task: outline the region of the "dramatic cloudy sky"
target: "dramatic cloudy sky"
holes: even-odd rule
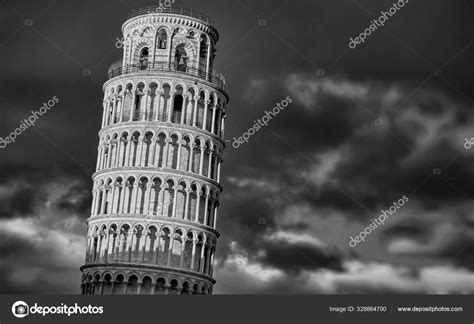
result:
[[[472,0],[412,0],[354,50],[348,47],[349,37],[355,37],[393,3],[389,1],[373,0],[304,1],[266,0],[177,1],[177,5],[202,11],[213,17],[221,34],[215,66],[226,76],[231,101],[226,128],[227,140],[238,137],[275,104],[290,95],[294,102],[238,150],[228,144],[223,167],[223,193],[218,226],[221,233],[216,263],[216,293],[474,293],[474,181],[474,150],[464,149],[465,138],[474,137]],[[55,96],[61,101],[13,144],[0,151],[0,293],[79,293],[80,267],[84,259],[86,220],[90,212],[91,172],[95,165],[101,114],[102,87],[108,66],[122,56],[115,44],[127,12],[159,1],[110,0],[106,1],[4,0],[0,2],[0,137],[5,137],[45,101]],[[410,201],[355,248],[348,247],[349,237],[361,232],[374,218],[405,194]],[[257,24],[258,19],[267,19],[264,27]]]

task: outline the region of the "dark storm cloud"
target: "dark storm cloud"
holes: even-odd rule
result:
[[[246,152],[256,149],[266,150],[264,155],[249,154],[249,158],[233,172],[248,180],[239,183],[235,180],[228,186],[235,195],[250,205],[255,204],[255,196],[266,202],[267,211],[272,211],[272,218],[287,204],[309,204],[315,208],[325,208],[335,211],[343,211],[351,221],[358,220],[363,221],[387,208],[405,194],[413,194],[410,198],[425,209],[421,211],[421,220],[399,223],[383,232],[382,237],[386,239],[408,237],[422,243],[431,240],[433,232],[428,222],[430,210],[436,210],[445,204],[465,203],[468,199],[454,187],[471,192],[470,184],[472,156],[464,154],[459,160],[451,160],[459,154],[462,143],[457,133],[462,133],[457,116],[463,116],[467,108],[465,103],[429,87],[421,91],[405,102],[400,99],[409,95],[402,82],[386,85],[382,83],[361,83],[346,79],[321,78],[300,74],[305,86],[294,89],[296,94],[304,93],[291,109],[287,109],[269,126],[278,131],[283,141],[269,132],[262,132],[250,139]],[[264,265],[292,273],[300,273],[318,264],[341,271],[341,264],[349,259],[339,255],[322,255],[320,250],[305,246],[303,254],[309,254],[311,258],[304,258],[293,246],[278,243],[264,245],[257,235],[255,240],[248,240],[241,244],[245,251],[261,251],[261,256],[254,259]],[[352,130],[348,133],[342,124],[340,133],[345,135],[328,145],[319,145],[317,138],[327,136],[327,131],[308,122],[326,113],[339,120],[339,107],[333,108],[329,102],[351,109],[343,109],[344,119],[354,121]],[[339,150],[346,158],[338,162],[330,176],[335,185],[329,182],[322,186],[305,171],[320,163],[318,155],[328,150]],[[406,292],[407,287],[398,289],[381,285],[369,286],[355,281],[337,288],[353,292]],[[462,249],[457,243],[453,249],[436,246],[418,255],[430,255],[442,262],[446,255],[454,255]],[[433,173],[434,166],[445,165],[450,159],[452,165],[442,173],[447,178],[435,177]],[[436,127],[438,120],[444,121],[437,130],[438,138],[434,137],[426,145],[423,141]],[[410,111],[426,117],[426,120],[407,117]],[[347,92],[332,89],[332,84],[347,88]],[[470,259],[462,256],[455,265],[464,266],[463,262]],[[394,87],[399,92],[398,99],[391,99]],[[373,115],[368,114],[362,107],[373,107]],[[284,148],[292,152],[284,157],[279,154]],[[412,292],[426,292],[426,287],[414,288]],[[300,99],[315,99],[315,103],[311,104]],[[376,125],[375,119],[380,117],[383,125]],[[434,110],[428,110],[426,105],[434,105]],[[361,124],[367,114],[369,122]],[[338,133],[337,123],[332,123],[336,128],[333,133]],[[274,231],[278,228],[279,224],[273,224]],[[289,150],[285,142],[292,143]],[[234,211],[228,213],[233,219]],[[398,114],[394,108],[400,108]],[[303,228],[309,226],[303,222]]]
[[[269,242],[264,242],[258,247],[264,251],[263,256],[257,258],[258,261],[265,265],[275,267],[291,274],[296,274],[302,271],[307,270],[316,271],[322,269],[329,269],[337,271],[342,271],[342,257],[336,251],[326,251],[322,248],[313,246],[309,244],[299,243],[290,243],[282,241],[271,241]]]
[[[217,247],[222,256],[227,256],[230,251],[230,241],[238,241],[244,250],[255,251],[257,242],[254,238],[260,237],[268,230],[274,229],[273,218],[273,210],[270,205],[256,198],[255,199],[243,198],[239,199],[229,200],[228,205],[225,209],[221,210],[221,215],[225,215],[219,219],[221,236],[219,240],[223,243]]]
[[[2,203],[0,205],[0,218],[10,218],[26,216],[33,212],[35,204],[39,201],[44,200],[45,196],[43,192],[38,190],[44,179],[37,169],[30,168],[26,166],[7,164],[3,164],[2,173],[0,180],[0,198]]]
[[[8,218],[15,217],[31,213],[33,210],[34,199],[36,198],[37,193],[35,188],[21,188],[16,190],[9,186],[6,186],[6,188],[11,188],[15,192],[7,197],[3,197],[3,203],[0,204],[0,218]]]
[[[28,241],[24,239],[20,239],[16,236],[10,233],[6,233],[2,231],[2,235],[0,237],[0,256],[2,260],[8,258],[13,257],[16,255],[20,255],[28,253],[31,253],[32,255],[36,255],[37,249],[35,246]]]
[[[448,220],[443,218],[430,222],[424,221],[424,223],[421,218],[417,220],[408,220],[395,225],[383,231],[382,237],[384,241],[394,241],[407,239],[413,244],[411,249],[405,252],[408,255],[419,257],[428,256],[438,258],[442,264],[449,266],[454,265],[465,268],[470,270],[474,270],[474,248],[473,231],[462,226],[462,220],[456,223],[454,219]],[[439,230],[440,226],[448,229]],[[450,224],[448,228],[446,224]]]
[[[62,193],[56,203],[56,207],[61,210],[87,215],[86,211],[90,210],[91,196],[88,183],[84,181],[73,181],[66,176],[68,171],[50,170],[40,173],[38,169],[29,168],[28,166],[17,165],[15,166],[7,166],[6,169],[10,168],[18,171],[10,174],[5,174],[0,184],[0,197],[4,201],[0,206],[0,218],[10,218],[28,216],[34,211],[35,206],[46,201],[47,197],[45,191],[46,187],[54,180],[56,185],[61,185],[69,182],[71,186],[68,190]],[[17,174],[20,169],[24,170],[21,175]]]
[[[0,293],[5,294],[35,294],[54,293],[75,293],[76,291],[71,284],[63,280],[66,273],[72,274],[72,280],[77,271],[73,265],[62,262],[65,255],[59,255],[58,248],[46,245],[44,240],[42,245],[37,245],[38,242],[30,241],[27,237],[23,237],[10,234],[2,230],[0,233],[0,257],[2,261],[0,265]],[[51,279],[51,274],[58,274],[57,281]],[[76,280],[71,281],[77,285]]]
[[[388,239],[394,238],[407,237],[422,241],[426,240],[432,234],[432,230],[425,223],[420,220],[409,220],[405,222],[401,222],[397,224],[392,226],[384,231],[383,232],[384,237]]]
[[[438,253],[438,256],[443,257],[447,259],[454,264],[468,269],[474,272],[474,240],[472,236],[465,235],[460,237],[456,239],[453,243],[446,247]]]
[[[403,193],[407,194],[413,191],[431,175],[434,168],[444,165],[459,153],[460,145],[449,140],[448,128],[455,129],[457,124],[456,116],[462,115],[467,108],[465,104],[436,92],[436,89],[426,89],[413,96],[414,99],[403,102],[398,113],[392,111],[409,94],[400,89],[399,99],[389,104],[384,103],[392,88],[383,84],[363,84],[342,80],[335,82],[331,78],[322,80],[302,74],[299,78],[303,80],[300,87],[293,88],[294,92],[299,93],[318,101],[305,108],[297,101],[293,107],[287,108],[271,127],[278,130],[277,137],[269,131],[257,135],[265,139],[265,155],[250,154],[251,164],[266,174],[268,178],[278,177],[284,183],[289,184],[292,179],[298,179],[302,185],[312,187],[311,183],[305,183],[298,175],[301,169],[305,169],[318,162],[314,155],[332,149],[339,149],[343,144],[348,146],[344,159],[333,173],[333,178],[341,188],[358,202],[370,209],[374,209],[383,203],[388,204]],[[303,195],[316,206],[336,206],[343,208],[360,209],[360,205],[341,195],[341,191],[328,184],[317,197],[313,194],[314,190],[304,190]],[[443,179],[430,178],[428,185],[418,192],[418,198],[427,205],[439,202],[439,198],[458,200],[465,199],[448,186],[440,185]],[[424,148],[419,147],[418,141],[428,136],[430,121],[410,120],[404,117],[409,107],[418,111],[421,116],[425,115],[435,119],[442,114],[453,114],[452,120],[448,121],[439,130],[440,137]],[[449,168],[454,187],[462,187],[468,194],[474,192],[474,188],[467,179],[472,175],[469,165],[472,161],[472,155],[451,162],[458,167]],[[361,87],[367,89],[367,93],[354,100],[342,93],[324,94],[324,83],[344,86]],[[279,158],[283,149],[291,152],[291,159],[288,154],[284,157],[291,161],[282,172],[282,164],[271,163]],[[256,150],[262,148],[258,138],[247,144]],[[435,106],[434,110],[425,114],[427,101]],[[377,107],[372,114],[367,113],[363,107]],[[325,117],[326,114],[335,120],[346,120],[341,125]],[[330,101],[325,101],[326,96],[334,98],[332,106]],[[321,119],[321,124],[317,125],[310,122]],[[377,126],[376,121],[380,118],[382,125]],[[288,170],[293,170],[293,176],[288,176]],[[321,125],[329,125],[331,132]],[[327,140],[325,145],[318,142],[322,140]],[[426,154],[420,153],[421,148],[426,150]],[[407,122],[411,122],[413,126],[407,127]],[[357,183],[362,184],[366,191],[361,188]],[[315,86],[323,89],[316,90]]]
[[[58,203],[58,208],[62,210],[78,212],[80,214],[86,214],[86,212],[90,210],[91,206],[92,200],[91,194],[89,194],[89,185],[82,183],[71,188],[69,192],[65,193],[60,199]]]
[[[23,187],[34,188],[29,197],[28,211],[10,210],[11,217],[0,220],[0,273],[4,274],[0,279],[0,293],[76,293],[78,289],[79,273],[78,268],[83,258],[85,225],[84,221],[86,214],[81,209],[85,207],[84,201],[88,201],[88,195],[84,188],[84,184],[73,178],[66,178],[62,176],[55,177],[45,174],[45,178],[34,177],[16,178],[17,189],[13,195],[25,195]],[[4,189],[0,183],[0,192]]]

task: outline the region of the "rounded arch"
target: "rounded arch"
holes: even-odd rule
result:
[[[129,274],[127,282],[126,293],[131,295],[139,293],[138,292],[139,281],[139,277],[138,275],[133,273],[134,274]]]
[[[170,31],[168,27],[167,26],[163,26],[163,27],[158,28],[156,35],[156,49],[160,50],[167,49],[168,45],[168,39]]]
[[[155,294],[163,294],[165,292],[166,288],[166,279],[163,277],[159,277],[158,279],[157,277],[155,289]]]
[[[140,62],[140,56],[145,48],[146,50],[147,48],[147,60],[151,54],[151,50],[150,49],[151,45],[151,41],[149,39],[145,38],[139,38],[133,52],[133,64],[139,64]]]
[[[125,285],[125,275],[122,273],[120,272],[116,274],[114,280],[114,285],[112,291],[113,294],[123,294]]]
[[[193,289],[192,294],[195,295],[199,294],[200,288],[199,283],[198,285],[197,283],[193,285]]]
[[[154,35],[155,31],[155,30],[154,26],[148,25],[147,26],[143,26],[141,29],[140,34],[142,37],[149,37]]]
[[[117,282],[124,281],[125,279],[125,274],[123,272],[119,272],[115,274],[114,280]]]
[[[141,294],[150,294],[152,289],[152,279],[150,276],[146,275],[143,279],[142,281],[141,290]]]
[[[178,287],[179,289],[180,284],[179,280],[175,278],[174,278],[170,280],[170,287],[171,293],[177,293]]]
[[[188,282],[186,281],[184,281],[182,285],[182,288],[180,294],[185,295],[191,294],[190,293],[190,286]]]

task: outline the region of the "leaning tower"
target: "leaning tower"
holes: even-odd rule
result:
[[[213,262],[218,234],[216,227],[220,195],[223,187],[219,184],[224,146],[224,123],[229,96],[226,92],[224,78],[213,69],[215,49],[219,36],[213,22],[209,17],[192,10],[149,7],[132,13],[122,26],[123,38],[123,59],[111,66],[103,89],[105,94],[103,104],[102,127],[99,133],[97,168],[93,176],[93,197],[91,216],[88,220],[86,263],[82,268],[82,294],[211,294],[213,289]]]

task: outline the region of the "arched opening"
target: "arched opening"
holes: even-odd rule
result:
[[[192,159],[192,172],[197,174],[198,173],[199,173],[200,160],[201,152],[201,142],[199,139],[195,139],[194,144],[193,154]]]
[[[176,294],[178,293],[177,289],[178,291],[178,281],[176,279],[172,279],[174,280],[171,280],[170,285],[170,294]]]
[[[223,108],[224,108],[221,104],[221,100],[219,99],[217,104],[216,111],[216,119],[215,117],[213,128],[214,126],[214,132],[212,132],[216,135],[219,135],[219,125],[220,121],[219,121],[221,114]]]
[[[206,211],[207,215],[208,215],[206,224],[205,225],[209,226],[213,226],[213,215],[212,211],[214,203],[214,194],[212,190],[211,189],[209,197],[208,207]]]
[[[198,220],[198,221],[200,224],[204,224],[204,220],[205,204],[205,198],[206,194],[205,192],[205,188],[200,188],[202,189],[198,192],[199,194],[199,198],[198,196],[199,201]]]
[[[116,167],[116,161],[118,149],[118,135],[119,134],[115,133],[112,138],[111,143],[111,156],[110,167]]]
[[[180,44],[176,49],[175,58],[176,66],[176,70],[179,71],[186,72],[187,70],[188,56],[186,51],[184,48],[184,44]]]
[[[200,58],[206,60],[207,58],[207,54],[208,50],[207,37],[206,39],[205,35],[201,35],[200,50]]]
[[[189,87],[187,93],[188,91],[188,102],[186,106],[185,104],[186,109],[185,114],[186,114],[185,123],[187,125],[192,126],[194,117],[194,104],[195,104],[194,100],[196,96],[196,92],[194,88],[190,87]]]
[[[198,190],[196,184],[192,184],[190,188],[191,188],[190,192],[188,208],[188,220],[193,221],[195,220],[196,211],[197,197]]]
[[[102,200],[104,199],[103,196],[103,191],[102,189],[98,189],[101,190],[98,193],[98,202],[96,207],[97,207],[96,211],[96,215],[97,215],[101,214],[101,210]]]
[[[112,277],[110,274],[106,274],[104,277],[103,288],[103,293],[104,295],[108,295],[112,293],[112,285],[111,283]]]
[[[143,82],[139,83],[136,90],[134,102],[133,109],[132,113],[133,121],[139,121],[141,116],[140,117],[140,112],[145,93],[145,86]]]
[[[86,295],[91,295],[93,294],[93,290],[92,275],[89,274],[87,278],[86,289]]]
[[[125,224],[121,227],[120,231],[120,235],[117,254],[118,256],[118,260],[123,261],[128,261],[128,250],[127,252],[128,247],[127,245],[128,237],[130,229],[129,225]]]
[[[198,115],[196,116],[197,122],[197,127],[202,128],[204,124],[204,113],[205,107],[206,95],[204,91],[201,91],[199,94],[198,105],[196,113]]]
[[[98,274],[96,274],[94,278],[92,292],[91,294],[93,295],[98,294],[96,295],[100,294],[100,275]]]
[[[123,188],[122,182],[124,181],[120,177],[115,180],[115,184],[114,185],[116,189],[115,197],[113,199],[112,212],[113,214],[117,214],[121,212],[120,207],[122,203],[122,200],[121,200]]]
[[[136,294],[137,294],[138,286],[138,280],[137,276],[133,275],[129,278],[127,285],[127,294],[131,295]]]
[[[168,154],[168,163],[167,168],[177,169],[178,152],[179,148],[179,143],[178,145],[179,140],[178,136],[174,133],[171,137],[171,141],[168,148],[169,149]]]
[[[145,135],[144,141],[145,145],[145,148],[142,153],[142,161],[141,165],[147,167],[151,165],[152,165],[153,162],[151,160],[152,156],[151,155],[151,146],[153,142],[152,139],[153,139],[153,135],[151,132],[147,132]]]
[[[122,122],[122,120],[120,120],[121,112],[122,108],[120,104],[118,104],[117,107],[116,111],[116,115],[114,117],[114,123]],[[122,95],[123,88],[122,90],[122,85],[119,85],[117,89],[117,94],[121,96]]]
[[[132,262],[137,263],[141,262],[142,243],[143,243],[142,237],[143,233],[143,227],[140,225],[136,225],[133,231],[131,246],[131,256],[132,254],[131,260]]]
[[[110,214],[111,212],[111,203],[113,198],[111,194],[112,186],[112,179],[108,179],[105,188],[105,195],[104,199],[105,201],[104,214]]]
[[[190,294],[189,287],[189,286],[188,282],[184,282],[182,286],[182,289],[180,294],[185,295],[186,295]]]
[[[155,294],[164,294],[165,290],[165,285],[166,283],[164,278],[158,278],[156,284],[155,290]]]
[[[163,209],[163,213],[162,215],[166,217],[172,217],[173,209],[174,196],[175,194],[174,188],[174,184],[173,180],[168,180],[166,184],[166,187],[164,192]]]
[[[209,164],[210,156],[212,155],[212,151],[211,147],[212,143],[208,141],[206,141],[204,145],[203,165],[203,171],[202,175],[207,176],[209,172]]]
[[[168,258],[170,246],[170,230],[166,227],[161,230],[159,241],[158,262],[159,265],[167,265]]]
[[[152,281],[150,277],[146,276],[142,281],[141,294],[150,294],[151,292],[151,287]]]
[[[176,208],[176,217],[180,219],[184,219],[185,212],[186,198],[186,189],[187,187],[185,182],[181,181],[178,186],[176,194],[177,194],[176,201],[177,201]]]
[[[112,224],[109,230],[109,238],[108,243],[109,241],[109,246],[106,257],[108,261],[109,259],[113,261],[116,256],[115,254],[117,243],[117,239],[118,235],[117,226],[116,224]]]
[[[123,293],[124,277],[122,274],[120,274],[116,277],[113,288],[113,293],[114,295],[118,294],[122,294]]]
[[[150,84],[150,97],[149,111],[146,120],[151,121],[156,120],[158,115],[158,105],[159,101],[158,98],[159,94],[157,93],[158,85],[155,83],[151,83],[153,84]]]
[[[183,138],[184,143],[182,146],[181,158],[180,160],[181,164],[178,168],[183,171],[189,171],[191,149],[191,140],[189,136],[185,134],[184,140]]]
[[[184,101],[183,96],[180,94],[179,94],[175,96],[173,108],[172,122],[175,123],[180,123],[181,121],[183,101]]]
[[[199,294],[199,286],[198,284],[194,284],[193,286],[193,290],[192,294],[195,295]]]
[[[107,247],[107,242],[106,237],[107,227],[106,225],[102,225],[100,230],[99,233],[99,244],[98,257],[98,261],[101,262],[105,254],[105,251]]]
[[[119,157],[120,158],[119,165],[117,165],[121,167],[126,166],[126,161],[127,155],[125,154],[127,147],[129,144],[128,137],[128,133],[125,132],[121,137],[120,142],[121,149]]]
[[[191,264],[192,258],[193,245],[193,241],[194,237],[192,232],[188,232],[187,235],[187,239],[185,242],[183,261],[183,269],[187,269],[190,270],[192,266]]]
[[[159,200],[160,196],[161,187],[162,183],[161,179],[157,178],[156,177],[153,181],[152,192],[152,214],[161,216],[163,214],[163,210],[162,205]]]
[[[204,275],[205,274],[208,274],[209,261],[210,261],[208,256],[209,254],[209,245],[205,245],[204,250],[203,270]]]
[[[131,141],[131,149],[130,147],[131,161],[130,166],[136,166],[138,159],[137,153],[138,153],[139,144],[140,134],[139,132],[135,132],[132,136]]]
[[[96,235],[93,239],[93,253],[92,260],[93,262],[98,261],[98,256],[97,251],[98,245],[99,240],[97,236]]]
[[[158,49],[166,49],[167,47],[167,40],[168,38],[166,30],[162,29],[158,32],[157,39],[157,43]]]
[[[179,229],[175,232],[175,234],[173,238],[173,244],[171,253],[172,253],[170,262],[170,266],[178,268],[180,266],[180,262],[182,253],[183,246],[182,239],[183,232]]]
[[[209,42],[206,36],[207,35],[202,34],[201,37],[200,41],[199,56],[198,61],[199,59],[199,75],[202,77],[207,79],[209,71],[208,70],[208,62],[209,46]]]
[[[148,193],[147,189],[148,185],[148,178],[144,177],[140,179],[138,187],[138,210],[137,210],[139,214],[148,214],[148,209],[147,211],[148,206],[145,206],[146,194]]]
[[[139,61],[139,68],[140,70],[144,70],[147,69],[148,65],[148,61],[149,51],[148,47],[144,47],[140,52]]]
[[[170,117],[169,119],[171,120],[171,116],[169,116],[169,112],[167,107],[169,107],[171,98],[171,88],[169,84],[165,83],[162,88],[163,90],[162,89],[163,97],[162,95],[163,103],[160,108],[159,115],[159,120],[163,122],[167,122],[168,121],[168,117]]]
[[[135,98],[133,86],[130,82],[126,87],[124,95],[125,95],[123,100],[124,100],[123,106],[124,108],[123,117],[123,121],[129,121],[133,115],[133,111],[132,102],[133,104]]]
[[[106,143],[104,147],[103,161],[102,165],[102,169],[108,168],[107,161],[108,163],[109,153],[109,147]],[[110,139],[107,139],[107,144],[109,140]]]
[[[151,226],[148,230],[148,247],[145,247],[146,254],[144,259],[145,263],[154,264],[156,264],[155,254],[155,250],[157,246],[157,228],[153,226]]]

